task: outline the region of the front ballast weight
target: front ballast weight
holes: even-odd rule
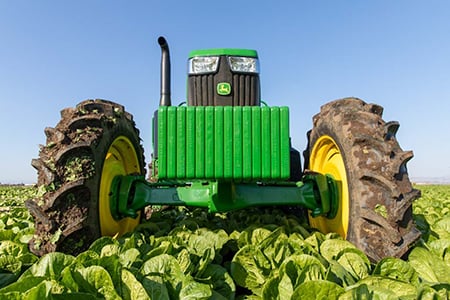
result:
[[[332,218],[337,214],[339,202],[338,182],[330,175],[315,173],[305,174],[301,181],[295,181],[292,173],[302,171],[291,169],[291,153],[289,131],[289,111],[288,107],[248,106],[200,106],[190,107],[160,106],[155,116],[154,145],[155,152],[152,166],[154,182],[148,182],[141,176],[117,176],[113,181],[111,189],[111,214],[116,219],[127,217],[135,218],[144,207],[152,205],[186,206],[207,208],[211,212],[225,212],[255,206],[301,206],[310,210],[313,217],[322,216]]]
[[[316,174],[306,174],[300,182],[281,182],[277,184],[250,183],[239,183],[219,181],[166,182],[150,183],[142,176],[116,176],[113,181],[110,198],[111,204],[111,214],[117,221],[127,217],[136,218],[141,210],[148,206],[158,205],[200,207],[208,209],[210,213],[225,212],[257,206],[298,206],[310,210],[312,217],[324,216],[328,218],[334,218],[338,210],[339,200],[338,184],[331,175]]]

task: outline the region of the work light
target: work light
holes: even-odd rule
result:
[[[245,57],[235,56],[231,56],[229,57],[228,58],[230,67],[233,72],[255,73],[259,73],[259,66],[258,59],[254,57]]]
[[[194,57],[190,58],[188,62],[189,74],[199,74],[212,73],[216,72],[218,67],[219,61],[219,57],[217,56],[205,56],[201,57]]]

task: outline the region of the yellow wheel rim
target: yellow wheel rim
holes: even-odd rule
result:
[[[126,175],[136,173],[141,174],[141,169],[137,155],[133,145],[127,137],[119,136],[113,141],[106,154],[102,170],[99,195],[99,215],[100,227],[102,236],[119,236],[134,229],[140,223],[140,214],[136,219],[128,218],[117,221],[112,217],[110,209],[110,200],[109,196],[110,192],[111,184],[115,176],[120,175]]]
[[[322,174],[331,174],[337,182],[339,191],[339,206],[337,214],[332,220],[325,217],[320,217],[314,218],[309,216],[310,225],[324,233],[333,232],[339,233],[343,238],[347,237],[348,226],[349,222],[349,198],[347,177],[343,157],[335,141],[330,136],[324,135],[319,138],[314,145],[310,155],[309,169]]]

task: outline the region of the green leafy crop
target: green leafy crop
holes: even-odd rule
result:
[[[279,209],[255,208],[223,214],[210,214],[200,209],[174,208],[155,212],[133,232],[117,239],[106,237],[98,239],[84,252],[75,257],[67,254],[53,253],[38,258],[28,251],[27,243],[32,236],[34,223],[23,204],[24,200],[38,196],[38,189],[29,187],[0,187],[0,299],[368,299],[449,299],[450,291],[450,186],[419,186],[424,196],[414,203],[414,217],[423,237],[406,259],[386,258],[373,265],[365,255],[352,244],[332,233],[325,235],[310,229],[302,216],[296,216]]]

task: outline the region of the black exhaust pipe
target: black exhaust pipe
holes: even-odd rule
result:
[[[160,36],[158,39],[158,42],[161,48],[161,75],[160,73],[161,79],[160,102],[160,106],[171,106],[170,78],[170,56],[168,44],[164,37]]]

